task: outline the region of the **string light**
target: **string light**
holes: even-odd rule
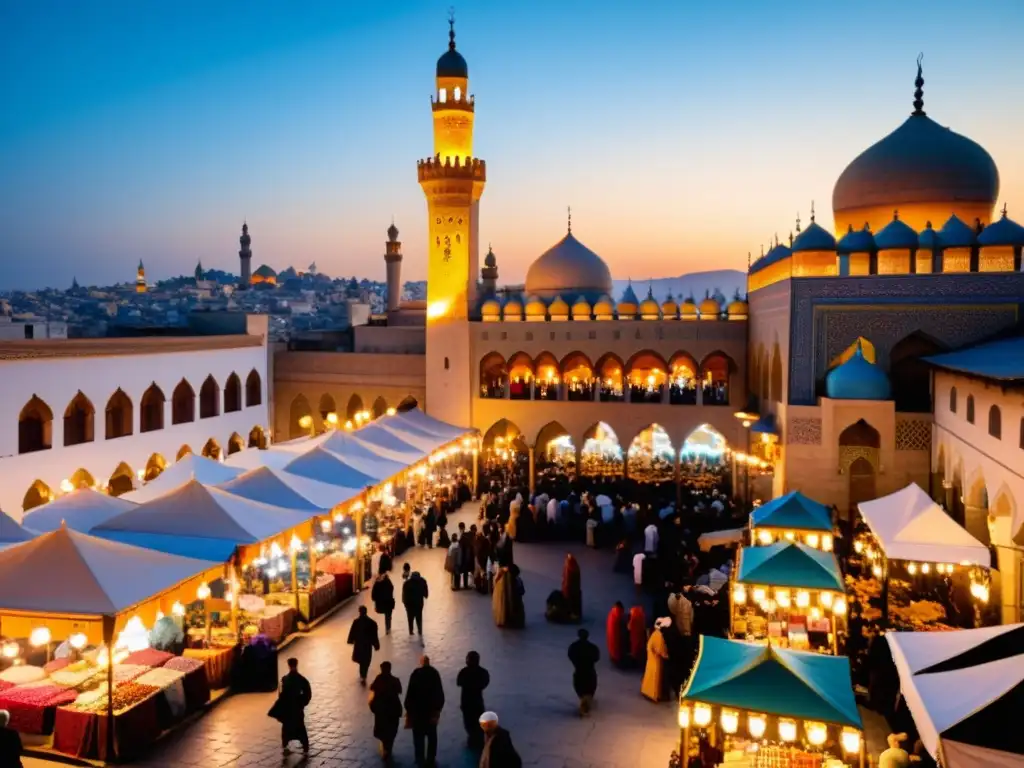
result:
[[[847,606],[845,598],[836,598],[832,604],[832,610],[835,616],[842,616],[846,614],[847,610]]]
[[[928,574],[930,571],[930,565],[927,563],[923,563],[921,566],[921,572],[924,574]]]
[[[689,707],[684,705],[679,708],[678,719],[679,727],[682,729],[688,728],[690,723],[690,714]]]
[[[761,739],[765,734],[767,722],[765,716],[760,714],[750,714],[748,717],[748,729],[751,736],[755,739]]]
[[[797,731],[797,726],[796,722],[791,720],[781,719],[778,724],[779,736],[781,741],[788,742],[796,741]]]
[[[745,605],[747,597],[745,588],[742,584],[738,584],[734,587],[733,594],[733,600],[736,605]]]
[[[817,534],[812,533],[806,536],[806,541],[807,545],[813,548],[818,548],[819,544],[819,538]]]
[[[917,572],[917,564],[913,562],[907,564],[907,572],[911,575],[915,575]]]
[[[711,707],[706,704],[696,704],[694,708],[693,717],[694,724],[698,727],[704,728],[710,724],[712,717],[712,712]]]
[[[796,600],[796,605],[800,608],[805,608],[809,606],[810,602],[810,594],[806,590],[802,590],[797,593]]]
[[[770,531],[766,529],[761,529],[758,533],[758,538],[759,542],[763,545],[769,545],[772,543],[773,539],[772,535]]]
[[[827,729],[824,723],[817,722],[805,722],[804,727],[810,744],[817,747],[823,745],[827,738]]]
[[[196,595],[199,600],[204,601],[208,599],[211,594],[211,590],[208,584],[204,580],[197,589]]]
[[[738,729],[738,725],[739,717],[737,712],[733,710],[722,710],[720,718],[721,726],[723,731],[728,734],[735,734]]]
[[[829,552],[833,551],[833,537],[827,533],[822,536],[822,551]]]
[[[788,590],[780,590],[775,591],[775,600],[780,607],[784,609],[789,609],[791,606],[791,599]]]
[[[69,637],[68,641],[72,648],[76,650],[80,650],[86,646],[87,642],[87,636],[81,632],[76,632]]]
[[[29,640],[30,644],[35,647],[39,647],[50,644],[51,639],[51,633],[48,627],[39,627],[32,630]]]
[[[819,601],[823,607],[828,608],[832,607],[833,601],[833,594],[827,591],[823,591],[819,593]]]

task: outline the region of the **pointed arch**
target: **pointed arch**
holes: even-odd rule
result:
[[[164,393],[154,381],[145,391],[140,402],[140,432],[144,433],[164,429],[164,415],[166,399]]]
[[[201,452],[202,456],[213,459],[220,459],[222,456],[222,450],[220,445],[215,438],[210,438],[205,444]]]
[[[176,461],[179,461],[185,457],[194,453],[188,444],[181,446],[176,455]]]
[[[630,393],[630,401],[634,403],[650,402],[657,403],[662,401],[663,391],[667,384],[669,367],[664,358],[657,352],[650,350],[643,350],[631,355],[625,366],[625,371]]]
[[[408,395],[399,403],[396,409],[397,412],[405,412],[413,410],[419,407],[418,401],[415,397]]]
[[[730,376],[736,367],[732,358],[720,350],[716,350],[705,357],[700,364],[700,370],[702,385],[702,404],[707,405],[728,405],[730,396]],[[769,378],[769,392],[771,387]]]
[[[595,366],[600,388],[600,401],[605,402],[619,402],[624,400],[625,365],[621,358],[613,353],[606,353],[599,358]]]
[[[189,382],[183,378],[176,386],[172,394],[172,425],[195,422],[195,391]]]
[[[949,395],[949,411],[955,414],[957,411],[957,389],[954,385],[950,390]]]
[[[163,456],[159,453],[153,453],[149,458],[146,463],[143,474],[143,481],[148,482],[161,474],[166,469],[167,463]]]
[[[135,473],[127,463],[123,462],[117,466],[107,482],[107,490],[110,495],[117,497],[134,490],[136,477]]]
[[[935,339],[920,331],[915,331],[902,339],[893,346],[889,354],[888,372],[897,411],[930,413],[932,409],[931,386],[931,370],[924,358],[945,351],[945,347]]]
[[[262,404],[262,381],[260,375],[255,368],[251,370],[246,379],[245,392],[245,401],[246,407],[250,407],[257,406]]]
[[[382,396],[378,396],[374,401],[372,407],[372,416],[374,419],[379,418],[385,415],[388,408],[386,400]]]
[[[308,401],[304,395],[300,394],[293,399],[290,407],[289,416],[289,439],[292,439],[305,436],[309,434],[312,417],[312,409]]]
[[[216,380],[212,375],[208,375],[201,386],[199,394],[199,413],[200,419],[213,418],[219,416],[220,412],[220,387]]]
[[[571,471],[575,469],[576,461],[576,447],[569,432],[558,421],[552,421],[540,429],[535,442],[536,450],[536,458],[541,465],[549,464],[565,468]]]
[[[776,341],[773,346],[770,364],[770,379],[769,383],[770,387],[769,399],[773,402],[780,403],[783,401],[783,371],[781,349],[779,343]]]
[[[107,402],[105,412],[105,438],[109,440],[129,436],[133,433],[133,424],[134,418],[132,401],[119,387]]]
[[[559,364],[559,368],[566,393],[566,399],[572,401],[592,401],[594,397],[594,367],[588,356],[580,351],[574,351],[563,357]]]
[[[481,359],[479,369],[480,397],[490,399],[504,399],[508,378],[508,368],[504,358],[499,352],[490,352]]]
[[[519,427],[508,419],[500,419],[489,428],[484,435],[482,445],[484,453],[491,458],[507,458],[501,454],[510,451],[523,452],[527,451],[527,444]]]
[[[517,400],[529,400],[532,396],[532,383],[535,376],[535,367],[532,357],[524,352],[517,352],[508,359],[507,366],[509,381],[510,399]]]
[[[621,445],[613,429],[607,424],[603,422],[597,422],[585,431],[583,435],[583,442],[580,452],[580,460],[579,475],[593,477],[598,476],[621,477],[624,471],[624,457]]]
[[[34,393],[20,412],[18,429],[19,454],[22,454],[51,449],[52,445],[52,431],[53,413],[49,406]]]
[[[683,441],[681,452],[686,457],[700,460],[717,461],[729,447],[727,439],[721,432],[710,424],[704,423],[695,428]]]
[[[41,480],[37,479],[30,485],[23,498],[22,506],[23,512],[27,512],[37,507],[50,502],[55,498],[55,494],[49,486]]]
[[[654,423],[638,432],[631,442],[627,454],[627,474],[629,479],[642,483],[658,483],[672,481],[675,476],[675,462],[676,452],[666,431],[659,424]]]
[[[245,448],[245,444],[239,433],[233,433],[230,437],[228,441],[227,454],[230,455],[240,452]]]
[[[224,412],[228,413],[240,411],[243,407],[241,379],[234,371],[228,377],[225,383],[224,392]]]
[[[92,442],[94,438],[95,409],[90,400],[79,390],[67,407],[64,414],[64,446],[70,446]]]
[[[354,420],[356,415],[364,410],[364,406],[363,401],[359,394],[355,393],[350,396],[346,409],[346,420]]]
[[[333,396],[328,393],[325,393],[321,395],[319,402],[319,412],[322,422],[327,423],[329,414],[335,414],[337,417],[337,407]]]
[[[1001,409],[996,405],[992,405],[989,410],[988,419],[988,432],[990,436],[1001,441],[1002,427]]]
[[[77,489],[92,488],[98,485],[93,475],[86,468],[79,468],[69,477],[69,483],[73,489]]]
[[[250,430],[248,440],[248,445],[250,448],[263,449],[267,448],[266,434],[261,426],[257,425]]]
[[[989,501],[986,481],[982,467],[978,466],[971,474],[970,478],[965,486],[964,500],[967,506],[987,510],[989,505]]]
[[[870,448],[878,449],[880,446],[880,433],[864,419],[860,419],[847,427],[842,431],[839,437],[839,442],[840,446],[844,446]]]
[[[559,400],[561,381],[559,363],[558,359],[551,353],[546,351],[540,353],[534,361],[535,369],[535,378],[534,399],[541,400]]]
[[[966,401],[966,419],[969,424],[975,424],[975,400],[973,394],[969,394]]]
[[[697,403],[698,366],[692,355],[684,351],[677,351],[669,361],[669,368],[670,374],[669,387],[670,403],[675,404],[692,405]]]
[[[1017,504],[1013,494],[1004,482],[999,488],[990,503],[989,508],[990,514],[996,517],[1006,517],[1012,520],[1016,519]]]

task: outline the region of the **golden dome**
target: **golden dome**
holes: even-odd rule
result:
[[[567,319],[569,314],[569,306],[565,300],[563,300],[561,296],[556,296],[547,309],[552,319]]]
[[[661,307],[662,314],[665,319],[675,319],[678,317],[679,309],[679,305],[674,300],[670,293],[662,304]]]
[[[592,309],[590,305],[583,296],[580,296],[572,306],[571,313],[574,320],[590,320]]]
[[[604,319],[609,319],[613,316],[615,309],[611,299],[606,295],[600,298],[595,304],[593,308],[593,312],[595,316]]]
[[[513,298],[506,303],[503,310],[503,316],[506,321],[511,320],[522,320],[523,310],[522,304],[519,299]]]
[[[536,321],[544,319],[547,314],[547,306],[537,297],[535,296],[528,299],[525,309],[526,317],[530,320]]]
[[[702,301],[699,306],[700,319],[709,320],[717,319],[721,312],[721,304],[714,298],[709,296]]]
[[[496,321],[500,319],[501,313],[501,307],[499,302],[495,299],[492,298],[485,300],[481,307],[481,314],[484,319],[490,321]]]
[[[681,318],[686,319],[696,319],[698,314],[698,309],[693,297],[687,297],[679,306],[679,313]]]
[[[739,298],[736,298],[728,305],[727,312],[729,319],[747,319],[749,312],[749,307],[746,301]]]

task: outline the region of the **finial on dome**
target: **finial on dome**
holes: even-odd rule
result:
[[[810,217],[810,221],[812,224],[815,223],[815,205],[813,200],[812,199],[811,206]]]
[[[748,271],[750,267],[752,262],[751,261],[751,252],[748,252],[748,263],[747,261]]]
[[[1006,219],[1008,215],[1007,204],[1005,201],[1001,213],[1001,218]]]
[[[893,218],[894,222],[899,220],[899,216],[898,209],[894,209],[893,214]]]
[[[932,223],[929,219],[927,222],[926,220],[926,229],[930,231],[933,227]]]
[[[571,206],[567,206],[567,232],[571,235]]]
[[[795,228],[797,233],[801,233],[801,220],[799,212],[798,212],[796,217],[796,221]]]
[[[789,234],[789,247],[792,248],[794,240],[794,236],[792,230]]]
[[[647,298],[653,300],[653,277],[649,282],[649,286]]]
[[[913,104],[915,109],[912,115],[917,116],[923,116],[926,114],[923,109],[923,90],[924,80],[922,74],[922,69],[923,53],[920,53],[917,59],[917,76],[915,80],[915,98]]]
[[[851,223],[849,224],[848,225],[848,233],[853,233],[854,230],[853,229],[852,223]]]
[[[763,244],[761,244],[760,249],[760,257],[763,258],[764,256],[764,248]]]
[[[450,7],[449,10],[449,20],[448,18],[450,28],[449,35],[449,50],[454,52],[456,48],[455,43],[455,37],[454,26],[455,20],[454,7]]]

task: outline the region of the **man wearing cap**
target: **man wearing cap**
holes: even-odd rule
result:
[[[514,747],[509,732],[505,729],[500,727],[498,715],[491,710],[482,714],[480,718],[480,726],[485,735],[484,745],[479,764],[479,768],[521,768],[523,762]]]

